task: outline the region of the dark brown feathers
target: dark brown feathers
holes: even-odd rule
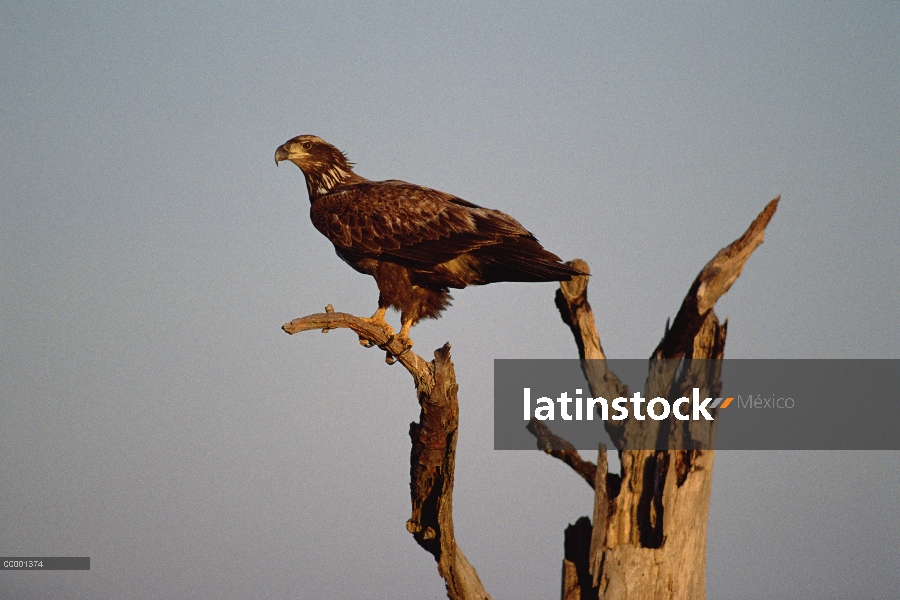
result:
[[[334,244],[337,254],[352,267],[375,278],[381,293],[380,308],[392,306],[402,311],[403,335],[421,318],[437,318],[450,301],[448,289],[505,281],[565,281],[582,272],[562,263],[559,257],[543,248],[532,234],[513,218],[499,211],[484,208],[439,191],[395,180],[374,182],[356,175],[343,153],[320,138],[313,136],[297,136],[277,149],[275,161],[290,160],[304,171],[311,204],[310,214],[314,226]]]

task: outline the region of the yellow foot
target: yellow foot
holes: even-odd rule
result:
[[[361,320],[375,325],[379,327],[391,338],[394,336],[394,330],[387,322],[384,317],[385,311],[380,309],[372,317],[368,318],[363,317]],[[359,342],[363,347],[370,348],[376,344],[360,335]]]

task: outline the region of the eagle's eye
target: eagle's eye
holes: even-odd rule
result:
[[[312,144],[308,141],[305,141],[301,143],[302,148],[306,150],[308,150],[310,149]]]

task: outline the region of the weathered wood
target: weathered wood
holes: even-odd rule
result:
[[[715,422],[680,422],[670,419],[661,434],[661,422],[629,420],[625,426],[605,425],[618,450],[622,469],[619,490],[597,484],[604,481],[605,453],[601,448],[595,478],[594,525],[588,560],[599,597],[620,600],[680,599],[692,600],[705,598],[706,533],[714,458]],[[696,386],[704,396],[715,396],[721,389],[719,362],[693,359],[719,359],[723,357],[728,324],[720,324],[712,308],[734,283],[750,255],[763,241],[765,228],[777,209],[779,197],[770,202],[740,238],[722,250],[701,270],[688,292],[672,324],[653,353],[644,392],[644,398],[679,396]],[[563,320],[571,329],[582,360],[584,371],[594,394],[606,397],[629,396],[628,390],[607,367],[587,295],[587,276],[562,285],[555,298]],[[660,440],[665,441],[669,451],[625,448],[654,448]],[[680,359],[687,358],[680,378],[675,378]],[[583,477],[587,469],[581,464],[576,470]]]
[[[764,240],[765,229],[776,211],[780,199],[780,195],[769,203],[740,238],[718,252],[714,258],[707,263],[698,275],[688,292],[670,328],[652,355],[655,358],[680,358],[693,342],[708,314],[721,296],[725,294],[740,275],[744,266],[752,253]]]
[[[607,546],[607,525],[609,518],[609,487],[607,483],[607,473],[608,469],[607,450],[605,444],[600,443],[598,451],[598,457],[595,472],[593,523],[592,534],[588,560],[590,573],[592,577],[592,587],[598,588],[603,563],[604,553]]]
[[[587,291],[589,279],[588,275],[575,276],[569,281],[561,282],[556,295],[556,304],[563,320],[571,329],[579,350],[579,355],[587,359],[604,359],[605,356],[593,316],[593,312],[587,298]],[[589,275],[590,271],[588,263],[581,259],[575,259],[565,263]]]
[[[580,600],[581,594],[576,564],[564,557],[562,567],[562,587],[561,596],[562,600]]]
[[[564,541],[563,584],[562,596],[563,600],[594,600],[598,598],[596,589],[592,584],[588,559],[592,533],[591,521],[586,517],[581,517],[575,523],[568,526],[565,531]]]
[[[582,366],[593,394],[607,398],[614,398],[628,395],[628,389],[613,372],[606,368],[605,355],[595,323],[593,312],[587,297],[589,276],[574,276],[571,281],[561,283],[556,293],[555,302],[563,321],[570,327],[583,362]],[[584,260],[575,259],[565,263],[590,274],[589,266]]]
[[[446,344],[435,352],[432,371],[433,382],[428,391],[418,393],[421,410],[419,422],[410,424],[410,434],[412,445],[410,464],[412,515],[407,524],[407,528],[421,546],[435,556],[440,574],[446,581],[448,597],[452,599],[490,599],[477,574],[456,544],[453,526],[452,499],[459,414],[455,374],[450,357],[450,345]]]
[[[405,347],[401,341],[394,336],[392,331],[387,331],[369,319],[352,315],[347,313],[334,312],[333,306],[329,304],[325,313],[318,313],[295,319],[288,323],[283,325],[282,329],[289,334],[295,334],[303,331],[320,330],[325,334],[332,329],[348,328],[354,331],[361,339],[368,340],[381,349],[385,350],[405,367],[414,378],[417,388],[421,385],[430,385],[430,380],[428,364],[424,359]]]
[[[526,428],[537,438],[537,445],[539,449],[563,461],[575,470],[590,486],[594,487],[597,470],[596,466],[589,461],[585,461],[571,443],[561,437],[554,435],[551,431],[542,421],[532,418]]]
[[[587,297],[589,276],[574,276],[571,281],[562,283],[556,293],[555,302],[563,322],[568,325],[573,334],[582,363],[582,368],[593,397],[613,398],[630,396],[629,390],[607,366],[605,356],[596,326],[592,309]],[[623,422],[609,421],[604,424],[614,443],[622,440]],[[583,259],[575,259],[566,263],[590,274],[589,265]]]
[[[410,424],[411,451],[410,458],[410,485],[412,513],[406,527],[419,545],[435,557],[441,577],[445,580],[448,597],[452,600],[491,600],[477,573],[456,543],[453,529],[452,505],[456,446],[459,417],[456,380],[448,344],[435,351],[433,361],[427,362],[412,351],[406,351],[402,343],[394,338],[393,334],[370,320],[345,313],[336,313],[329,304],[325,312],[296,319],[282,327],[291,334],[303,331],[348,328],[364,339],[387,351],[389,358],[400,362],[414,378],[420,409],[419,421]]]
[[[705,572],[706,536],[714,457],[714,452],[703,445],[714,439],[715,422],[690,422],[687,430],[683,430],[679,442],[690,447],[697,441],[697,449],[661,451],[649,450],[628,450],[620,452],[622,467],[622,490],[609,507],[611,516],[606,525],[607,538],[599,577],[600,597],[646,600],[659,598],[691,600],[705,598]],[[710,311],[691,348],[694,358],[722,358],[726,327],[720,326],[714,313]],[[718,374],[703,371],[712,362],[694,361],[686,367],[686,374],[677,384],[680,393],[690,387],[699,387],[703,396],[715,395]]]

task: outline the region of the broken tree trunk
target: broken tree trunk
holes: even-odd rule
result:
[[[693,600],[705,598],[706,536],[714,457],[715,421],[681,423],[631,420],[624,423],[607,422],[606,428],[617,448],[621,464],[621,475],[607,474],[606,447],[599,447],[597,466],[579,458],[571,445],[567,446],[545,429],[531,427],[538,440],[538,447],[568,463],[595,488],[594,519],[588,550],[583,542],[584,536],[567,531],[563,579],[563,600],[602,598],[621,600],[682,599]],[[651,357],[650,368],[644,391],[644,398],[680,396],[696,386],[702,395],[715,397],[721,388],[718,362],[690,359],[722,359],[728,323],[720,324],[712,308],[734,283],[752,252],[762,243],[765,229],[777,207],[779,197],[769,203],[741,238],[720,251],[702,270],[690,288],[675,319]],[[573,333],[593,395],[609,398],[629,395],[628,390],[608,368],[587,297],[587,276],[562,283],[556,301],[562,317]],[[627,448],[654,448],[664,438],[672,446],[689,450],[635,450]],[[678,363],[682,360],[682,374],[675,380]],[[572,262],[587,271],[586,262]],[[663,422],[669,427],[661,433]]]
[[[363,339],[387,351],[389,362],[399,361],[413,377],[421,410],[419,421],[410,424],[411,451],[410,462],[411,517],[407,522],[407,528],[419,545],[435,557],[441,577],[445,580],[448,597],[452,600],[490,600],[476,572],[455,542],[452,513],[452,497],[459,412],[457,398],[458,387],[450,355],[449,343],[434,352],[434,361],[427,362],[412,351],[404,351],[404,346],[391,334],[369,320],[344,313],[336,313],[329,304],[325,312],[296,319],[282,327],[290,335],[302,331],[350,328]]]

